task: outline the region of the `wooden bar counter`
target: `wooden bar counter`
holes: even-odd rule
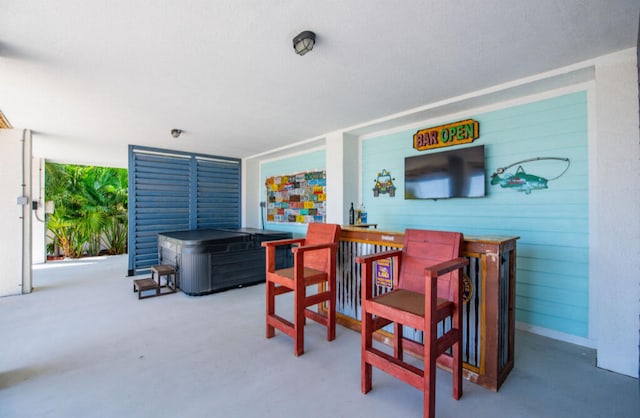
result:
[[[497,391],[513,367],[514,359],[516,241],[519,237],[497,236],[466,236],[462,251],[464,256],[469,258],[470,263],[465,272],[469,279],[466,283],[468,298],[464,306],[463,317],[463,349],[464,377],[469,380],[489,389]],[[346,227],[342,228],[337,267],[337,307],[339,323],[360,332],[360,305],[361,301],[360,286],[360,266],[355,263],[356,256],[403,247],[404,233]],[[415,341],[422,342],[422,335],[406,328],[404,335]],[[377,292],[384,293],[388,288],[374,286]],[[379,338],[385,340],[384,332]]]

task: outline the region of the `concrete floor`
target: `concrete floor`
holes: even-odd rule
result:
[[[116,256],[50,263],[34,267],[34,292],[29,295],[0,298],[0,417],[404,417],[422,417],[422,393],[374,368],[373,390],[365,396],[360,393],[359,334],[339,326],[335,342],[326,342],[323,328],[312,323],[306,327],[306,355],[294,357],[291,339],[279,333],[271,340],[264,339],[264,284],[193,298],[181,293],[138,301],[132,290],[132,278],[126,276],[127,256]],[[438,371],[437,417],[584,417],[639,417],[640,407],[638,380],[596,368],[593,350],[517,331],[515,368],[497,394],[465,381],[463,398],[456,402],[450,397],[451,383],[448,373]]]

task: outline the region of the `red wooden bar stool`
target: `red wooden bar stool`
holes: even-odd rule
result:
[[[372,367],[378,368],[424,392],[424,418],[435,418],[436,361],[441,362],[453,373],[453,398],[457,400],[462,396],[462,288],[461,281],[463,269],[469,261],[459,255],[463,239],[462,233],[406,229],[403,249],[357,257],[356,262],[362,265],[362,297],[361,392],[367,394],[372,388]],[[373,270],[375,261],[392,258],[395,262],[393,290],[379,295],[374,294]],[[393,355],[373,346],[373,333],[392,322],[394,326],[393,344]],[[411,345],[420,346],[424,363],[423,370],[404,360],[404,348]],[[423,332],[423,343],[419,344],[403,337],[403,325]],[[450,328],[439,335],[438,323],[450,323]]]
[[[304,329],[306,317],[327,327],[327,341],[335,340],[336,326],[336,258],[340,229],[339,225],[312,223],[308,225],[306,238],[302,238],[262,242],[262,246],[266,248],[266,338],[274,338],[276,329],[294,339],[294,356],[301,356],[304,352]],[[289,292],[294,292],[294,310],[292,322],[276,314],[276,297]],[[275,254],[277,246],[287,245],[296,244],[291,250],[294,256],[294,267],[276,270]],[[317,285],[317,292],[307,295],[307,287]],[[326,304],[326,316],[321,313],[322,304]],[[319,305],[317,312],[308,308]]]

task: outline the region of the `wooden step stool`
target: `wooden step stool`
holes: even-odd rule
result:
[[[149,278],[137,279],[133,281],[133,291],[138,293],[138,299],[142,299],[157,296],[175,293],[177,290],[177,273],[175,268],[169,265],[156,265],[151,267],[151,277]],[[142,296],[142,292],[145,292],[155,290],[155,293]],[[165,277],[165,284],[162,284],[162,277]]]
[[[152,278],[145,278],[141,279],[137,279],[133,281],[133,291],[138,293],[138,299],[142,299],[156,296],[160,294],[160,290],[156,281]],[[142,297],[142,292],[149,291],[154,289],[154,293]]]
[[[157,274],[158,295],[162,295],[166,294],[175,293],[177,290],[177,275],[176,270],[173,266],[167,265],[155,265],[151,267],[151,278],[154,282]],[[165,285],[162,284],[162,279],[163,275],[165,278]],[[166,289],[166,291],[162,292],[161,289]]]

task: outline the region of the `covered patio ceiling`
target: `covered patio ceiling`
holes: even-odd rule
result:
[[[84,2],[71,0],[45,1],[0,0],[0,108],[14,127],[34,130],[34,152],[51,160],[123,166],[127,158],[127,143],[235,157],[246,157],[421,106],[568,65],[638,45],[638,0],[486,0],[475,2],[456,0],[444,2],[414,0],[395,2],[374,0],[320,1],[281,0],[274,2],[251,0],[181,1],[161,0],[153,2],[122,0]],[[316,31],[318,41],[314,50],[302,57],[293,53],[292,37],[304,30]],[[177,140],[169,134],[173,127],[185,131]]]

